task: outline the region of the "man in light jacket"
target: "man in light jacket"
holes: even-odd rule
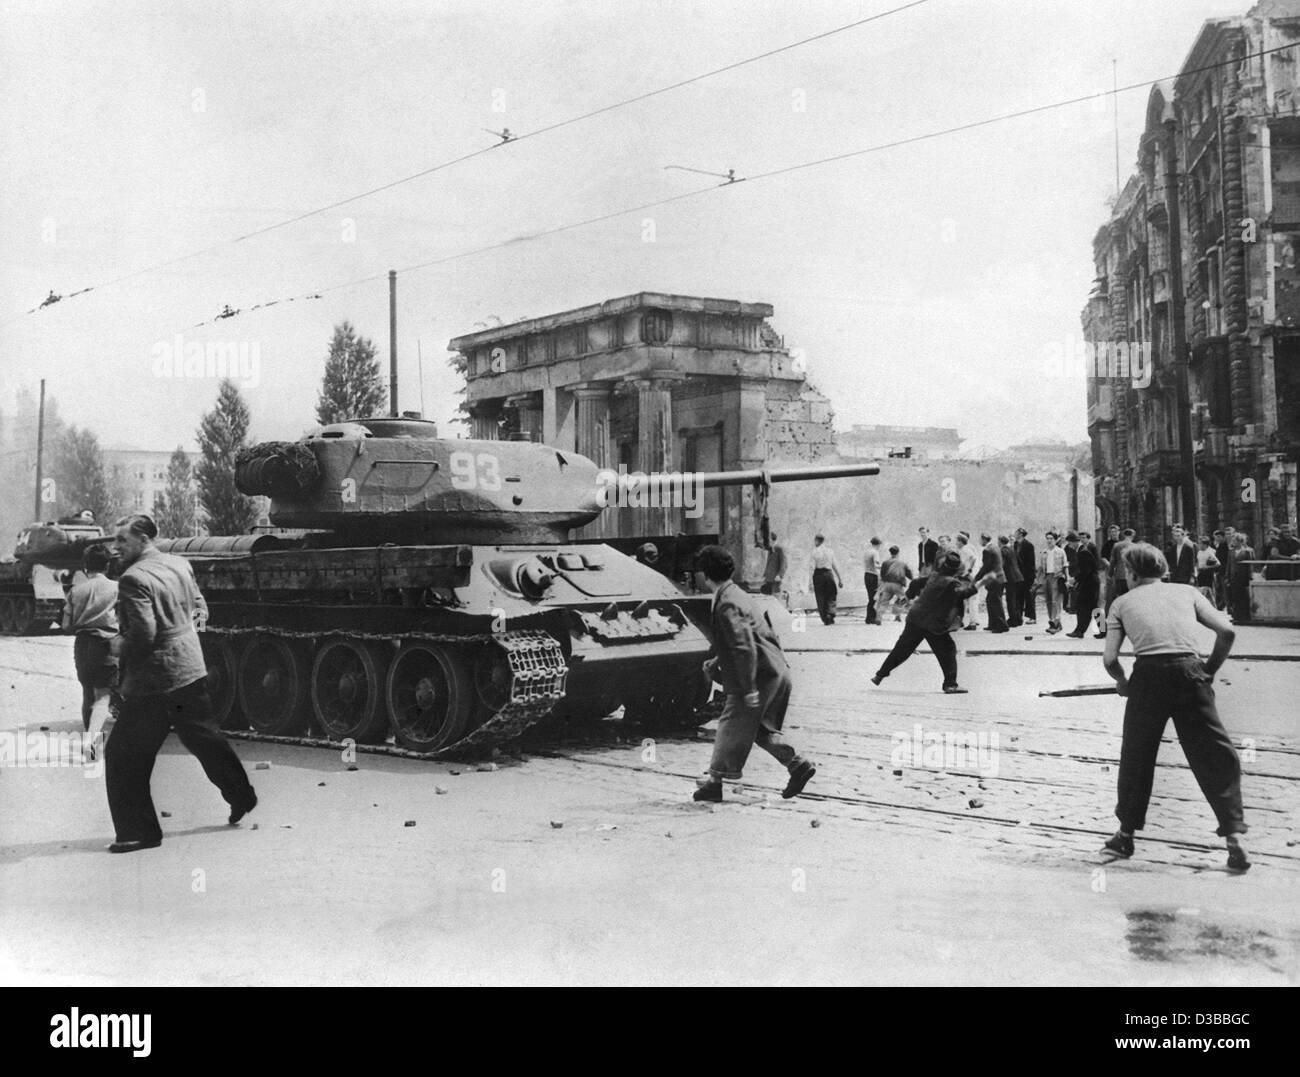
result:
[[[206,667],[194,621],[207,618],[207,608],[188,561],[156,549],[157,526],[149,515],[135,514],[118,520],[113,545],[114,560],[124,569],[118,582],[117,614],[121,639],[122,709],[105,751],[107,793],[117,839],[107,850],[118,854],[160,846],[163,836],[151,796],[150,778],[158,752],[172,727],[185,747],[194,754],[231,808],[229,823],[234,824],[256,805],[256,796],[241,761],[217,726],[206,684]]]

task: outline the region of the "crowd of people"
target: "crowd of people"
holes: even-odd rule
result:
[[[1103,619],[1115,599],[1127,590],[1121,561],[1125,548],[1148,540],[1133,529],[1111,524],[1100,548],[1087,533],[1055,528],[1045,532],[1038,547],[1023,527],[1004,534],[960,532],[931,537],[928,527],[919,527],[915,557],[905,556],[900,547],[873,535],[863,555],[863,581],[867,593],[866,624],[881,624],[887,618],[901,622],[948,552],[958,556],[955,580],[982,585],[962,594],[961,630],[984,629],[997,634],[1037,622],[1040,595],[1048,634],[1063,633],[1075,639],[1105,636]],[[1250,619],[1249,581],[1255,573],[1268,580],[1300,579],[1300,541],[1291,525],[1269,528],[1261,554],[1251,545],[1246,534],[1228,526],[1194,538],[1181,524],[1173,525],[1171,540],[1163,552],[1170,582],[1192,585],[1237,624]],[[822,623],[835,624],[844,576],[840,563],[820,533],[814,537],[809,585]],[[780,592],[790,559],[783,544],[773,541],[762,590],[770,595]],[[1065,616],[1075,619],[1071,630],[1066,632]]]

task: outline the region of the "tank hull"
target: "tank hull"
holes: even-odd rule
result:
[[[203,549],[163,543],[189,560],[208,605],[207,621],[201,626],[217,708],[232,729],[242,722],[269,734],[297,734],[310,728],[329,737],[348,731],[350,707],[372,741],[388,734],[409,749],[440,756],[506,740],[550,714],[592,718],[625,707],[626,714],[646,724],[685,726],[702,720],[696,709],[709,694],[700,672],[709,647],[709,596],[683,594],[667,577],[608,546],[585,543],[305,548],[220,548],[213,539]]]

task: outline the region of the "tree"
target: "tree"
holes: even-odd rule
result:
[[[335,326],[326,361],[317,408],[317,419],[322,425],[384,413],[387,391],[380,373],[375,346],[369,339],[357,336],[349,321]]]
[[[199,502],[205,515],[209,532],[218,535],[244,534],[257,518],[257,502],[239,492],[235,485],[235,457],[246,446],[250,419],[248,408],[233,381],[226,379],[221,382],[215,407],[202,417],[197,435],[202,458],[196,469]]]
[[[74,425],[62,432],[55,443],[49,474],[55,481],[59,515],[73,514],[89,508],[97,522],[103,525],[116,507],[111,501],[103,457],[95,434],[88,429],[79,429]]]
[[[197,499],[193,484],[193,470],[188,456],[182,447],[178,446],[169,460],[165,489],[155,497],[155,519],[161,536],[176,538],[194,535],[197,529]]]

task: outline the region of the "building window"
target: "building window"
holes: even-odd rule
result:
[[[145,502],[144,499],[144,491],[140,490],[136,490],[133,496],[133,507],[138,511],[143,511]]]
[[[665,311],[650,311],[643,315],[641,322],[641,338],[644,343],[651,344],[666,344],[672,335],[672,317],[670,313]]]

